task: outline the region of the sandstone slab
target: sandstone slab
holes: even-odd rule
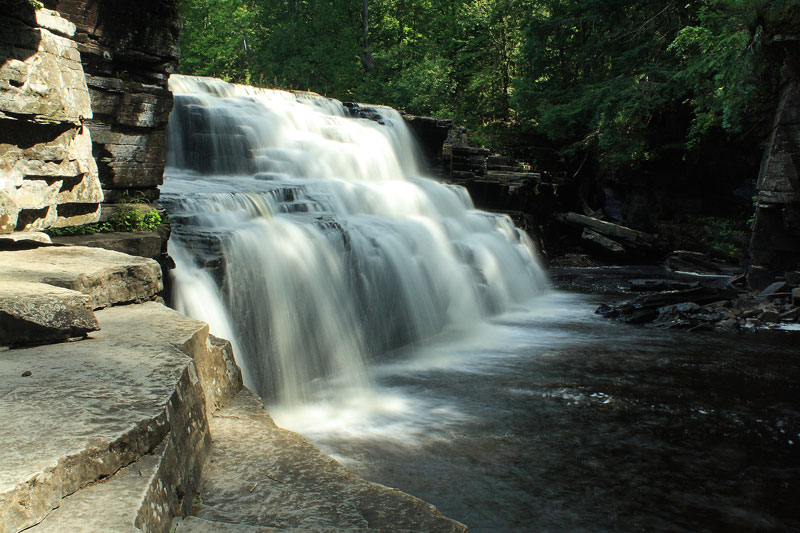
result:
[[[155,296],[163,287],[160,267],[154,260],[102,249],[76,246],[55,247],[51,246],[27,250],[11,251],[0,251],[0,280],[12,280],[44,283],[81,292],[89,296],[91,307],[95,309],[115,304],[147,300]]]
[[[15,232],[0,235],[0,242],[6,241],[7,242],[16,242],[29,241],[47,244],[52,243],[50,236],[48,234],[41,232]]]
[[[96,318],[89,304],[91,298],[79,292],[41,283],[5,281],[0,286],[0,345],[7,346],[60,342],[75,337],[81,337],[100,328]]]
[[[154,258],[158,257],[163,251],[165,240],[159,232],[113,232],[109,233],[100,233],[89,235],[52,237],[53,243],[74,246],[81,246],[111,250],[135,256]]]
[[[61,532],[84,533],[92,533],[101,531],[133,533],[137,531],[136,524],[137,513],[152,481],[157,474],[159,463],[165,447],[161,445],[153,452],[145,455],[135,462],[121,469],[100,483],[89,486],[63,499],[59,507],[52,512],[40,523],[28,530],[32,533],[57,533]]]
[[[215,448],[203,475],[203,488],[199,498],[202,503],[196,507],[196,516],[211,523],[239,524],[243,526],[309,530],[371,530],[466,531],[466,526],[445,517],[432,505],[400,491],[366,481],[355,476],[300,435],[277,427],[264,409],[260,399],[245,389],[209,421]]]
[[[166,469],[154,490],[163,492],[161,498],[177,499],[176,487],[186,484],[174,474],[200,468],[183,462],[202,462],[209,446],[199,381],[184,346],[205,346],[208,330],[206,325],[152,302],[145,304],[110,308],[96,314],[103,329],[85,341],[7,351],[0,359],[0,411],[4,414],[0,419],[0,531],[16,531],[37,524],[68,495],[97,480],[111,475],[153,449],[167,437],[183,447],[173,448],[171,459],[161,461],[158,469]],[[152,516],[159,508],[156,501],[148,507],[146,500],[139,519],[162,525],[147,530],[167,530],[170,509],[162,504],[161,517]]]

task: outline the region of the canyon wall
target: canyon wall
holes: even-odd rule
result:
[[[75,37],[76,26],[55,12],[44,8],[36,9],[27,1],[5,1],[0,4],[0,54],[0,191],[0,234],[16,230],[32,230],[88,223],[98,220],[103,196],[92,150],[91,134],[85,123],[93,117],[90,98]]]
[[[0,5],[0,123],[0,233],[80,225],[105,219],[114,209],[101,209],[101,203],[112,204],[129,200],[150,201],[158,198],[164,165],[166,127],[173,98],[167,87],[168,76],[177,69],[180,19],[174,2],[152,1],[95,2],[86,0],[50,0],[43,5],[27,0],[1,0]]]

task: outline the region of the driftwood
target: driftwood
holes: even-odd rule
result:
[[[565,223],[578,226],[583,228],[582,238],[605,251],[614,255],[619,255],[630,252],[634,252],[640,255],[659,253],[664,250],[663,244],[656,236],[617,224],[605,221],[592,217],[572,212],[557,214],[557,219]]]

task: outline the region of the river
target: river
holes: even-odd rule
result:
[[[538,299],[530,310],[497,317],[479,330],[455,332],[395,353],[369,367],[376,385],[371,397],[343,394],[335,382],[323,395],[324,401],[292,409],[272,408],[277,422],[301,433],[362,477],[412,493],[477,531],[787,531],[800,529],[800,414],[796,398],[800,397],[800,363],[795,337],[766,333],[730,336],[647,329],[597,317],[592,311],[600,300],[595,296],[553,291]]]
[[[278,424],[304,434],[362,477],[412,493],[477,531],[606,530],[800,530],[797,505],[800,500],[800,416],[796,407],[800,377],[797,345],[787,336],[756,335],[724,336],[637,328],[595,317],[596,297],[549,290],[531,240],[505,216],[476,210],[465,189],[423,177],[410,133],[396,110],[372,105],[369,119],[349,116],[345,105],[318,95],[256,89],[207,78],[171,77],[175,101],[168,132],[167,168],[161,197],[173,227],[169,248],[175,262],[173,304],[181,311],[210,323],[212,333],[230,339],[247,385],[264,399]]]

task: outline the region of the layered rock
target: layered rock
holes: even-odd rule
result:
[[[92,151],[90,131],[84,127],[84,122],[92,117],[89,93],[74,36],[76,26],[49,9],[34,9],[29,1],[7,0],[2,3],[0,43],[1,62],[0,69],[0,233],[84,224],[98,220],[103,196]]]
[[[759,175],[757,207],[750,249],[752,260],[755,267],[774,273],[800,270],[800,81],[786,85],[781,95]],[[755,276],[751,279],[758,285],[756,278],[762,278],[766,284],[771,276]]]
[[[177,70],[180,21],[175,2],[157,0],[109,2],[93,2],[85,0],[57,0],[55,4],[62,15],[76,25],[76,37],[90,94],[93,116],[87,123],[92,134],[93,148],[107,202],[115,203],[127,197],[156,200],[163,175],[167,121],[172,107],[172,94],[167,89],[168,76]]]

